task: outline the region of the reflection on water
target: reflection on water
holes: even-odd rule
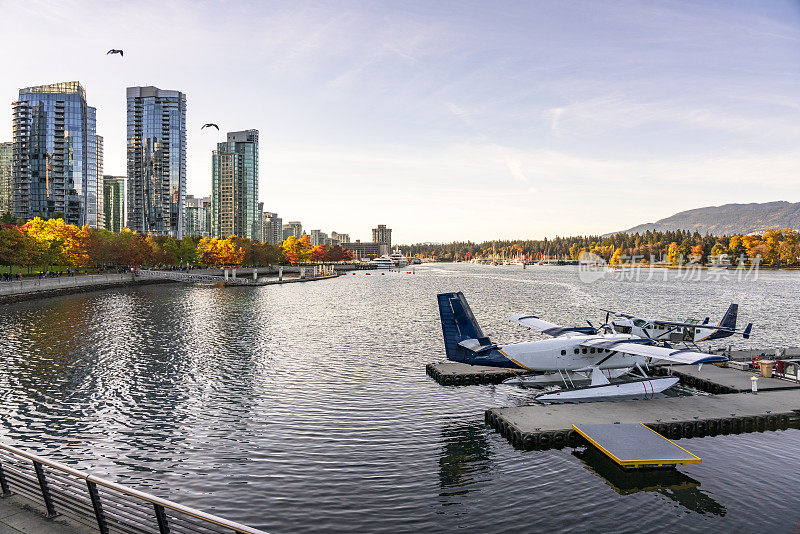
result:
[[[444,427],[442,431],[442,450],[439,460],[440,497],[464,494],[472,490],[476,480],[476,474],[491,468],[489,460],[491,452],[487,441],[485,425],[481,422],[473,423],[452,423]]]
[[[760,333],[748,343],[780,342],[797,345],[796,310],[781,295],[798,295],[797,273],[763,273],[758,281],[710,285],[690,281],[608,282],[584,285],[572,268],[509,269],[460,265],[417,267],[416,274],[354,275],[314,283],[279,286],[223,288],[166,284],[82,294],[5,305],[0,314],[0,436],[5,441],[154,493],[271,531],[493,531],[525,530],[647,531],[768,528],[779,533],[800,517],[786,496],[795,494],[800,465],[786,461],[787,452],[800,447],[800,430],[695,439],[687,442],[704,463],[681,468],[682,482],[654,478],[629,485],[615,478],[614,491],[569,450],[519,451],[482,423],[485,408],[530,404],[536,392],[506,385],[441,387],[425,375],[425,364],[444,358],[435,294],[447,291],[464,290],[483,329],[497,342],[524,341],[538,336],[503,319],[511,313],[531,312],[561,324],[584,324],[602,305],[640,314],[655,311],[662,315],[720,315],[731,301],[741,302],[740,319],[754,322]],[[761,500],[771,502],[771,514],[762,514]],[[763,477],[762,465],[782,465]]]
[[[605,455],[592,446],[581,449],[576,449],[571,453],[582,461],[588,470],[603,478],[614,491],[621,495],[629,495],[639,492],[657,492],[676,502],[688,510],[701,514],[709,514],[724,516],[726,512],[725,507],[700,490],[700,482],[688,476],[675,468],[624,470]]]

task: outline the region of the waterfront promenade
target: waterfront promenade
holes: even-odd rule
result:
[[[116,287],[132,284],[136,282],[133,273],[65,276],[49,278],[24,278],[19,281],[0,282],[0,302],[10,302],[43,296],[47,296]]]
[[[23,497],[14,495],[0,499],[0,534],[89,534],[89,530],[79,528],[61,518],[47,519],[44,515],[44,509],[38,510],[36,504],[32,501]]]
[[[165,270],[141,271],[150,275],[144,276],[130,272],[122,273],[34,278],[0,282],[0,303],[17,301],[89,291],[99,290],[138,284],[168,283],[175,282],[192,282],[190,274],[212,281],[226,282],[230,285],[267,285],[320,280],[334,277],[337,275],[313,276],[313,267],[298,267],[286,266],[282,268],[283,277],[278,279],[278,267],[269,266],[256,268],[248,267],[235,269],[236,278],[224,279],[225,270],[220,268],[183,270]],[[335,272],[348,269],[337,265]],[[255,270],[258,281],[252,279]],[[300,276],[302,270],[307,270],[304,276]],[[159,276],[151,275],[157,272]]]

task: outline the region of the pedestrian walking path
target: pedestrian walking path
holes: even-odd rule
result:
[[[44,509],[39,510],[33,501],[17,496],[0,498],[0,534],[87,534],[87,531],[79,529],[59,518],[47,519],[44,515]]]

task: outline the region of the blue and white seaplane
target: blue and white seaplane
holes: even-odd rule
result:
[[[750,339],[753,323],[748,323],[744,330],[737,330],[738,304],[732,303],[717,325],[709,324],[709,316],[702,321],[694,319],[683,320],[679,318],[675,321],[639,317],[630,314],[604,309],[606,316],[605,324],[599,328],[610,332],[631,334],[665,344],[680,343],[688,345],[693,345],[698,342],[709,341],[726,338],[736,334],[742,335],[743,339]],[[611,315],[619,319],[609,321]]]
[[[675,385],[680,380],[675,377],[650,378],[644,371],[650,362],[663,361],[682,364],[701,364],[726,361],[725,356],[708,354],[689,350],[655,346],[655,341],[630,334],[612,333],[598,333],[594,327],[562,327],[531,315],[511,315],[506,319],[553,337],[552,339],[503,345],[493,343],[482,332],[463,294],[463,292],[438,294],[438,303],[443,332],[446,355],[449,360],[470,364],[533,371],[535,375],[511,379],[505,382],[522,385],[539,385],[563,383],[564,389],[538,395],[535,399],[545,402],[577,402],[628,399],[649,399]],[[608,378],[618,378],[629,373],[631,377],[612,382]],[[576,384],[588,382],[584,387]]]

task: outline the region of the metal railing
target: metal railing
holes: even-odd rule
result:
[[[141,269],[136,271],[135,275],[139,278],[148,278],[165,279],[184,282],[219,283],[226,282],[223,276],[193,273],[184,271],[171,271],[151,270]]]
[[[116,533],[133,534],[156,531],[161,534],[178,533],[224,533],[265,534],[263,531],[232,521],[83,472],[55,461],[0,443],[0,489],[4,498],[15,493],[32,500],[43,503],[49,518],[61,515],[80,525],[104,534]]]

